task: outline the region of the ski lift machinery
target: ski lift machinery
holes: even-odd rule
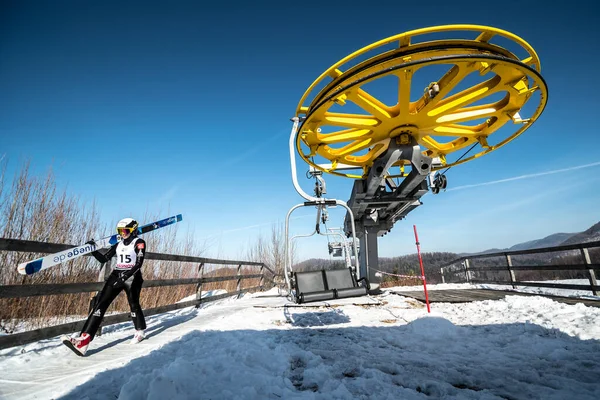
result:
[[[298,303],[363,295],[379,291],[378,238],[390,232],[395,223],[422,204],[420,198],[430,190],[435,194],[446,188],[448,169],[478,158],[499,148],[521,135],[542,113],[547,102],[547,86],[540,72],[540,60],[532,47],[517,35],[496,28],[476,25],[446,25],[413,30],[384,39],[363,48],[338,61],[319,76],[304,93],[297,107],[289,140],[292,180],[295,189],[306,201],[291,208],[287,214],[285,229],[286,239],[285,280],[292,298]],[[290,250],[289,221],[292,211],[305,206],[316,206],[318,210],[338,206],[345,207],[344,234],[350,238],[354,263],[342,271],[293,272]],[[348,202],[322,197],[324,185],[323,173],[351,179],[353,184]],[[308,164],[312,175],[317,179],[314,196],[306,193],[297,182],[296,153]],[[390,105],[389,96],[379,97],[381,88],[387,88],[393,99]],[[375,86],[380,90],[376,95],[372,90]]]

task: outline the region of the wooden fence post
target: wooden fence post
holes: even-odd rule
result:
[[[584,263],[584,264],[589,265],[591,264],[591,260],[589,255],[588,248],[581,248],[581,253]],[[593,286],[597,286],[597,282],[594,270],[590,268],[588,271],[589,276],[588,276],[590,284]],[[593,288],[592,287],[592,292],[595,297],[597,295],[597,291]]]
[[[507,267],[509,274],[510,279],[512,287],[514,290],[516,288],[515,284],[516,280],[514,272],[511,268],[512,266],[512,262],[511,257],[509,254],[505,254],[506,259],[507,263]]]
[[[235,289],[239,292],[241,289],[241,270],[242,264],[239,264],[237,270],[237,275],[238,279],[237,280],[237,289]],[[240,296],[240,294],[238,294],[238,299]]]
[[[263,290],[264,282],[264,265],[261,265],[260,270],[261,277],[259,283],[259,287],[260,285],[261,290]]]
[[[198,303],[195,307],[195,308],[199,308],[201,303],[202,295],[202,281],[200,281],[197,286],[196,293],[196,299]],[[198,273],[198,277],[203,280],[204,268],[204,263],[199,264]]]

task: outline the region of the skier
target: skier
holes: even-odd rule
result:
[[[145,253],[145,241],[137,236],[138,222],[130,218],[124,218],[118,222],[116,229],[122,240],[110,248],[105,254],[95,251],[91,253],[100,263],[107,263],[114,255],[118,256],[115,268],[111,273],[97,298],[96,304],[91,311],[79,337],[63,337],[63,343],[80,356],[84,356],[90,343],[94,338],[106,311],[112,302],[124,288],[131,310],[131,315],[136,331],[131,343],[136,344],[145,338],[144,331],[146,327],[145,319],[139,303],[139,299],[143,281],[141,270]],[[95,245],[95,241],[91,240],[87,244]]]

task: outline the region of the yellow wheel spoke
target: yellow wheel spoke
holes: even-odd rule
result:
[[[346,130],[328,133],[326,134],[316,134],[320,142],[326,144],[331,144],[352,141],[359,139],[363,139],[373,131],[366,129],[349,129],[351,130]]]
[[[363,150],[369,147],[372,142],[372,139],[368,139],[359,141],[355,141],[339,149],[332,149],[331,154],[335,156],[344,156],[352,154]]]
[[[454,65],[438,82],[440,90],[436,97],[439,99],[442,99],[449,93],[471,72],[468,68],[459,66],[460,65]]]
[[[392,117],[391,109],[383,103],[362,89],[358,89],[353,91],[348,94],[348,99],[374,116],[381,120],[384,119],[388,119]]]
[[[474,127],[470,127],[459,125],[441,125],[433,128],[433,134],[439,136],[452,136],[450,137],[462,136],[466,137],[470,136],[479,135],[480,134],[480,130]]]
[[[457,65],[453,65],[451,69],[445,73],[443,77],[438,81],[439,91],[435,98],[431,99],[425,93],[416,103],[415,110],[425,113],[438,105],[444,98],[450,92],[471,72],[468,68]]]
[[[492,94],[495,87],[500,83],[501,79],[498,75],[486,81],[446,98],[438,102],[437,103],[434,108],[427,112],[427,116],[435,117],[445,112],[454,110],[467,104],[472,103]]]
[[[327,122],[322,125],[328,125],[341,126],[351,128],[367,128],[375,126],[379,124],[380,120],[372,116],[356,114],[347,114],[327,112],[324,116],[324,120]]]
[[[424,145],[429,149],[434,151],[434,153],[438,153],[447,154],[464,148],[474,143],[475,139],[471,139],[464,137],[458,139],[458,140],[443,144],[436,141],[430,137],[424,137],[421,142]]]
[[[456,123],[474,120],[492,116],[498,113],[502,107],[497,104],[485,104],[487,105],[476,106],[460,109],[453,112],[443,113],[436,118],[435,122],[439,124]]]
[[[411,111],[410,108],[411,85],[412,81],[412,70],[401,70],[397,75],[399,80],[398,87],[398,114],[403,115],[407,115]]]

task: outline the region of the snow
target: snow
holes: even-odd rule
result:
[[[221,300],[199,309],[189,308],[148,318],[147,339],[135,346],[128,343],[134,332],[131,322],[107,327],[104,334],[93,341],[87,357],[77,357],[55,338],[0,351],[0,399],[60,398],[65,399],[222,399],[416,399],[439,398],[466,399],[600,399],[600,308],[559,303],[546,297],[509,295],[503,300],[462,303],[433,303],[430,315],[423,304],[401,295],[402,288],[391,288],[380,295],[298,306],[279,296],[276,288],[268,292]],[[429,290],[444,290],[457,285],[428,285]]]
[[[556,296],[575,297],[589,299],[600,300],[600,296],[594,296],[590,290],[575,290],[559,289],[539,287],[529,287],[516,285],[516,289],[512,289],[512,286],[498,285],[478,285],[479,287],[500,290],[513,290],[527,293],[544,294],[548,294]],[[590,285],[590,281],[587,279],[568,279],[566,280],[536,281],[530,281],[537,283],[548,283],[555,284],[553,283],[580,285]]]
[[[201,298],[205,298],[223,294],[227,293],[227,291],[222,289],[215,289],[217,290],[204,291],[202,292],[201,297]],[[183,298],[176,303],[181,303],[194,300],[196,299],[196,294],[193,294],[189,296],[184,298]]]
[[[531,287],[516,285],[515,289],[510,285],[488,284],[452,283],[446,284],[427,285],[427,290],[469,289],[487,289],[508,291],[546,295],[596,300],[600,300],[600,296],[594,296],[590,290],[576,290],[560,289],[540,287]],[[556,284],[590,285],[589,279],[567,279],[565,280],[531,281],[529,282]],[[395,287],[395,291],[423,291],[423,284],[420,285]],[[530,281],[523,281],[520,283],[525,283]]]

